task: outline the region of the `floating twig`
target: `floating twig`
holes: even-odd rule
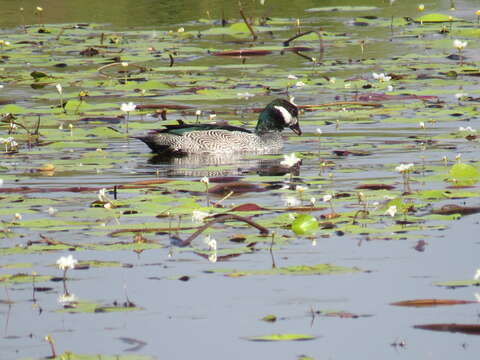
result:
[[[178,246],[182,247],[189,246],[194,239],[198,237],[201,233],[214,224],[223,222],[227,220],[235,220],[244,222],[253,227],[257,228],[261,234],[265,235],[269,234],[269,230],[266,228],[248,218],[242,216],[231,214],[225,214],[214,218],[210,221],[202,226],[198,228],[198,230],[185,240],[180,242]]]
[[[319,47],[320,45],[319,52],[319,59],[323,59],[324,49],[324,44],[322,34],[318,31],[314,30],[310,30],[299,34],[297,34],[287,40],[283,42],[283,46],[287,47],[288,46],[289,46],[291,42],[303,36],[307,35],[311,33],[316,33],[319,38]]]

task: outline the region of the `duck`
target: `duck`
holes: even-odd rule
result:
[[[272,153],[280,150],[283,146],[283,139],[280,133],[287,127],[298,135],[302,134],[298,119],[298,107],[292,102],[280,98],[272,101],[261,111],[254,131],[240,127],[223,124],[187,124],[182,122],[174,125],[164,125],[163,129],[151,131],[144,136],[134,136],[143,142],[155,153],[162,154],[184,155],[194,153],[234,153],[243,152]]]

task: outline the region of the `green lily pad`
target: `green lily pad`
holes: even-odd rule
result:
[[[227,269],[214,269],[206,272],[224,273],[227,277],[240,277],[250,275],[323,275],[336,274],[360,272],[363,271],[357,268],[351,268],[326,264],[319,264],[315,265],[309,266],[304,265],[283,267],[263,270],[248,270],[242,271]]]
[[[245,339],[252,341],[266,341],[264,342],[273,341],[302,341],[313,340],[317,338],[317,336],[315,336],[304,334],[293,334],[288,333],[284,334],[273,334],[260,336],[248,337]]]

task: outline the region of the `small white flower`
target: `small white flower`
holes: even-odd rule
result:
[[[391,85],[388,85],[387,90],[388,92],[392,92],[394,89],[395,88]]]
[[[182,27],[181,27],[176,30],[178,31],[176,32],[181,33],[185,32],[185,29]]]
[[[212,253],[212,254],[208,256],[208,261],[214,263],[218,262],[217,261],[217,252],[216,252]]]
[[[63,93],[63,89],[61,84],[57,83],[55,87],[56,87],[58,93],[61,94]]]
[[[466,41],[462,41],[458,39],[456,39],[455,41],[454,39],[453,45],[458,51],[462,51],[468,44],[468,42]]]
[[[383,73],[378,74],[374,72],[373,71],[372,75],[374,79],[379,81],[380,82],[387,82],[391,80],[391,76],[388,76]]]
[[[286,77],[289,79],[296,80],[298,80],[298,77],[292,74],[290,74]]]
[[[311,197],[310,200],[309,199],[311,205],[314,206],[315,206],[316,200],[316,198],[315,197]]]
[[[38,12],[42,12],[43,10],[43,8],[39,6],[37,6],[36,9]]]
[[[459,100],[460,100],[468,96],[468,94],[466,93],[456,93],[455,96],[456,99]]]
[[[425,129],[425,123],[422,121],[420,121],[419,124],[419,128],[424,129]]]
[[[397,206],[395,205],[390,206],[385,212],[385,215],[391,215],[389,216],[394,217],[396,215],[397,211]]]
[[[19,213],[15,213],[14,218],[16,220],[22,220],[22,215]]]
[[[323,202],[330,202],[332,200],[333,196],[331,194],[327,194],[323,196]]]
[[[108,191],[104,188],[103,188],[99,190],[98,194],[98,198],[100,202],[108,202],[110,201],[109,196],[108,198],[106,191]]]
[[[216,251],[217,249],[217,244],[216,240],[209,235],[204,239],[205,244],[208,246],[210,252],[211,251]]]
[[[130,103],[122,103],[121,106],[121,111],[126,112],[131,112],[135,110],[136,106],[133,102],[128,102]]]
[[[474,280],[480,280],[480,268],[478,269],[477,269],[475,274],[474,276]]]
[[[281,165],[289,168],[294,166],[300,162],[302,160],[298,158],[295,153],[291,153],[290,155],[286,154],[285,156],[284,154],[284,161],[283,159],[280,163]]]
[[[56,208],[50,207],[49,207],[47,211],[47,213],[51,216],[55,215],[58,211]]]
[[[298,184],[295,188],[295,190],[299,192],[299,193],[303,193],[307,188],[303,186],[299,185]]]
[[[205,176],[201,178],[200,181],[200,182],[205,184],[208,185],[209,185],[209,178]]]
[[[58,259],[56,263],[59,269],[61,270],[74,269],[76,264],[79,262],[77,261],[79,260],[75,259],[71,254],[65,257],[63,256]]]
[[[216,114],[215,113],[211,113],[210,115],[209,113],[209,121],[213,121],[216,117]]]
[[[467,127],[459,127],[458,131],[463,132],[469,132],[473,133],[477,132],[475,128],[474,130],[473,128],[469,126]]]
[[[204,219],[210,215],[208,212],[198,211],[200,210],[194,210],[192,213],[192,221],[195,222],[199,222],[197,223],[203,222]]]
[[[196,110],[195,115],[197,116],[201,116],[202,111],[200,110]]]
[[[322,129],[318,128],[316,128],[316,130],[317,134],[321,135],[323,133]]]
[[[124,67],[128,67],[129,65],[129,63],[127,62],[121,62],[121,66]]]
[[[328,79],[329,83],[334,84],[336,83],[336,78],[334,77],[332,77]]]
[[[460,161],[462,156],[461,152],[459,155],[458,153],[455,157],[455,160],[458,161]]]
[[[304,83],[305,82],[300,81],[296,82],[295,86],[298,88],[304,87],[306,84]]]
[[[301,205],[301,202],[297,197],[293,196],[286,196],[284,199],[285,206],[290,207],[296,207]]]
[[[405,173],[410,171],[414,166],[413,162],[408,164],[401,164],[395,168],[395,172],[396,171],[400,173]]]
[[[425,6],[424,4],[419,4],[417,9],[419,9],[417,10],[422,12],[423,10],[424,12]]]
[[[60,295],[57,300],[58,302],[59,303],[63,305],[68,305],[72,303],[77,301],[77,297],[72,293],[66,293],[61,295]]]

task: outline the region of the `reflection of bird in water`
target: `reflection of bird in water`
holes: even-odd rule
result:
[[[199,154],[190,153],[182,156],[175,156],[164,154],[158,154],[149,159],[149,163],[153,165],[167,165],[157,170],[164,176],[201,177],[206,176],[210,177],[221,176],[237,176],[251,174],[256,174],[264,176],[283,175],[288,173],[292,170],[280,165],[280,159],[265,159],[245,158],[246,154],[242,153],[218,154],[211,154],[207,153]],[[298,175],[298,166],[293,171]]]
[[[243,128],[224,124],[186,124],[182,122],[177,125],[165,125],[164,129],[152,131],[145,136],[136,137],[148,145],[155,153],[186,154],[210,153],[217,154],[231,154],[239,152],[270,153],[278,152],[283,146],[281,131],[287,126],[297,134],[302,135],[298,122],[298,110],[297,106],[288,101],[281,99],[276,99],[266,106],[260,114],[254,132]]]

